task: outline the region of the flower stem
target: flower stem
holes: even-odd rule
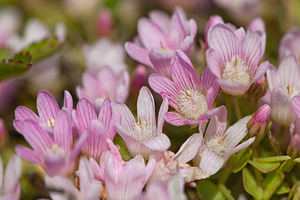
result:
[[[240,119],[242,118],[241,112],[239,106],[239,101],[238,97],[233,97],[234,103],[234,107],[236,114],[237,118]]]

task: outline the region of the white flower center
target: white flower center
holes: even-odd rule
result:
[[[286,89],[287,92],[291,99],[295,96],[300,94],[300,93],[297,89],[292,87],[293,86],[287,85],[285,89]]]
[[[231,61],[226,63],[222,73],[222,78],[225,80],[227,80],[244,85],[248,85],[251,81],[251,79],[248,68],[247,64],[237,56],[238,57],[234,57]]]
[[[63,148],[59,147],[57,144],[53,144],[47,151],[48,154],[51,155],[58,155],[63,157],[65,156],[65,152]]]
[[[153,138],[157,135],[157,132],[156,127],[151,126],[151,125],[144,121],[140,120],[135,124],[135,126],[132,132],[132,136],[137,140],[141,142],[146,141]]]
[[[199,90],[188,90],[184,91],[181,91],[179,95],[177,100],[178,102],[178,110],[180,114],[189,119],[194,120],[198,120],[199,117],[208,110],[207,102],[206,100],[206,96],[202,94],[203,93]]]
[[[228,152],[229,148],[229,146],[227,145],[225,140],[226,136],[227,135],[220,137],[216,138],[212,138],[207,141],[206,144],[207,148],[208,148],[213,152],[219,156],[221,157],[225,157],[223,156]]]

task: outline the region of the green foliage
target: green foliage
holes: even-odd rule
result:
[[[242,171],[243,179],[243,184],[246,191],[252,196],[256,199],[262,199],[263,195],[263,189],[259,186],[254,177],[252,173],[246,168],[245,167]]]
[[[276,169],[280,166],[280,163],[278,162],[269,162],[265,163],[263,162],[249,161],[249,165],[250,164],[260,171],[264,173],[269,173]]]
[[[202,180],[197,182],[197,192],[200,197],[204,200],[224,200],[226,199],[222,193],[219,187],[218,187],[211,181],[207,179],[206,180]]]
[[[252,150],[249,148],[247,148],[242,151],[238,153],[233,156],[232,161],[235,165],[234,169],[233,167],[233,172],[236,173],[243,169],[247,164],[249,160],[250,159],[252,154]]]

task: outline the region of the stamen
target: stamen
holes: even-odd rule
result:
[[[132,132],[132,136],[137,140],[141,142],[151,139],[157,135],[157,132],[156,127],[151,126],[151,125],[144,121],[140,119],[139,119],[134,128]]]
[[[47,126],[51,128],[54,128],[55,124],[55,120],[52,118],[48,120],[47,121]]]
[[[208,148],[213,152],[220,156],[220,157],[224,157],[224,155],[228,152],[229,148],[225,141],[226,136],[227,135],[216,138],[212,138],[208,141],[207,142],[206,144],[207,148]]]

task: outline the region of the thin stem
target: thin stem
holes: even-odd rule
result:
[[[242,117],[241,112],[239,106],[239,101],[238,97],[233,97],[234,101],[234,108],[238,119],[241,119]]]
[[[232,113],[231,111],[232,109],[231,100],[229,96],[223,93],[223,96],[225,101],[227,112],[227,120],[228,124],[231,124]]]
[[[224,196],[227,200],[235,200],[233,196],[231,195],[231,191],[228,189],[227,188],[224,184],[220,184],[219,187],[220,190]]]

